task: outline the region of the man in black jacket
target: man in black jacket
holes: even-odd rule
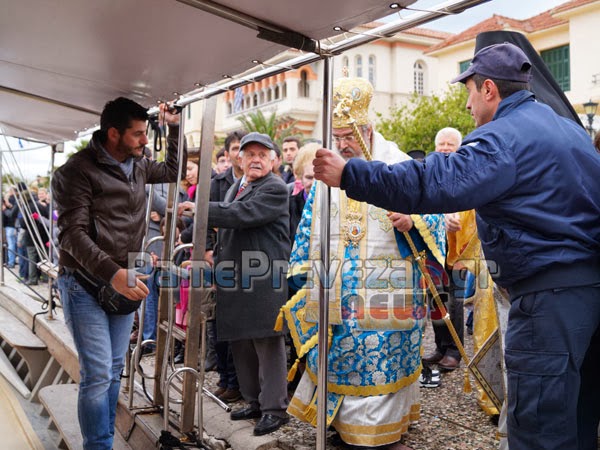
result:
[[[58,212],[60,271],[58,282],[66,322],[73,336],[79,357],[80,371],[80,385],[78,403],[78,415],[83,438],[84,449],[111,450],[113,442],[115,414],[120,385],[120,377],[134,314],[120,315],[108,314],[98,305],[96,292],[81,279],[82,275],[111,285],[119,293],[133,301],[142,300],[148,293],[147,287],[128,270],[130,255],[140,251],[145,228],[146,195],[145,183],[177,182],[178,118],[166,111],[165,105],[161,105],[161,116],[170,126],[166,162],[160,163],[142,157],[143,150],[147,143],[146,128],[147,110],[132,100],[121,97],[107,103],[102,113],[100,130],[95,132],[87,148],[72,156],[54,175],[52,186]]]

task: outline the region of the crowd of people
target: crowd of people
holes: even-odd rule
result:
[[[53,218],[48,191],[45,187],[40,187],[37,181],[30,186],[21,181],[15,185],[9,187],[3,197],[2,210],[2,221],[4,232],[4,262],[9,269],[14,269],[18,265],[18,275],[21,282],[29,286],[34,286],[41,282],[49,281],[47,275],[40,271],[38,263],[44,259],[50,259],[50,240],[49,236],[50,222]]]
[[[480,49],[467,70],[453,81],[464,83],[469,94],[467,105],[478,128],[465,138],[450,124],[435,135],[435,150],[408,155],[376,131],[368,115],[374,87],[362,78],[343,78],[334,82],[333,150],[322,149],[320,144],[288,136],[279,145],[267,134],[237,131],[229,134],[215,156],[210,187],[204,260],[211,266],[216,312],[208,317],[206,369],[219,372],[215,396],[228,404],[244,399],[244,406],[231,411],[231,420],[257,419],[254,435],[271,434],[289,421],[289,414],[316,426],[318,373],[318,319],[321,279],[317,276],[322,244],[320,221],[329,220],[332,276],[330,285],[327,420],[342,445],[351,449],[401,448],[401,438],[420,415],[419,387],[441,387],[441,373],[460,367],[465,325],[464,304],[474,292],[471,274],[460,258],[467,245],[462,236],[479,234],[478,251],[499,265],[493,280],[508,292],[512,303],[506,340],[508,446],[512,449],[595,449],[599,417],[597,388],[600,309],[599,224],[600,201],[595,174],[600,173],[600,137],[593,143],[583,129],[535,101],[530,89],[531,65],[525,55],[510,43]],[[78,350],[81,376],[77,411],[86,449],[112,449],[116,406],[125,352],[141,332],[144,340],[156,340],[160,293],[165,278],[162,263],[163,240],[146,249],[153,256],[143,279],[130,276],[128,254],[140,251],[146,228],[148,239],[164,234],[168,184],[180,186],[176,244],[194,242],[193,212],[199,181],[199,161],[178,148],[178,115],[161,104],[160,119],[170,127],[165,162],[155,161],[147,148],[145,108],[123,97],[106,103],[99,128],[88,145],[54,173],[52,189],[57,215],[50,211],[48,190],[41,188],[35,192],[22,183],[8,190],[2,205],[7,267],[19,266],[21,278],[28,284],[39,283],[39,254],[48,244],[47,222],[57,218],[60,274],[57,281],[66,321]],[[146,298],[143,329],[136,330],[131,310],[108,311],[102,296],[111,287],[121,307]],[[169,285],[176,289],[176,325],[186,330],[190,280],[185,276]],[[442,318],[418,259],[424,258],[449,317]],[[435,352],[422,356],[422,342],[425,331],[435,335]],[[184,363],[184,343],[177,344],[174,363]],[[188,250],[175,262],[183,268],[191,255]],[[330,199],[330,211],[320,210],[324,194]],[[145,227],[146,203],[150,203],[150,223]],[[186,169],[180,181],[176,177],[180,162]],[[434,327],[425,330],[428,316]],[[142,353],[155,351],[151,344]]]

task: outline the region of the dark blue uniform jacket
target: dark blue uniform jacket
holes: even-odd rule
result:
[[[351,159],[344,169],[341,186],[350,197],[401,213],[442,213],[476,209],[478,230],[487,261],[493,261],[490,271],[498,284],[509,288],[515,283],[554,265],[587,262],[597,264],[600,257],[600,157],[586,132],[577,124],[556,114],[546,105],[537,102],[530,91],[519,91],[502,101],[492,121],[480,127],[465,138],[459,150],[452,154],[432,153],[422,162],[412,160],[389,166],[383,163]],[[563,286],[577,285],[577,280],[565,280]],[[499,271],[492,266],[497,263]]]

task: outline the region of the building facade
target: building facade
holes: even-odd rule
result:
[[[519,20],[496,15],[458,34],[450,34],[417,27],[400,33],[390,38],[383,38],[350,50],[333,58],[334,78],[340,77],[347,71],[348,75],[365,77],[374,85],[374,94],[370,114],[374,121],[378,112],[386,117],[392,107],[403,104],[415,92],[421,95],[440,94],[448,88],[448,82],[464,69],[472,58],[477,34],[485,31],[506,30],[519,32],[525,35],[540,54],[570,101],[582,115],[582,122],[587,123],[581,104],[590,100],[600,102],[600,43],[596,38],[597,26],[600,22],[600,0],[573,0],[525,20]],[[216,133],[222,135],[242,127],[238,117],[260,110],[267,116],[274,113],[280,118],[289,121],[294,120],[298,131],[304,138],[321,139],[323,62],[319,61],[310,65],[285,72],[222,94],[217,102]],[[198,146],[200,138],[201,106],[193,104],[187,118],[186,133],[189,146]],[[282,57],[268,62],[275,65],[298,52],[290,50]],[[370,24],[352,32],[367,33],[378,24]],[[600,128],[600,119],[595,118],[594,129]]]

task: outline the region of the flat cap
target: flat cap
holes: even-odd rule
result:
[[[250,132],[243,137],[240,142],[240,150],[244,150],[244,147],[251,143],[257,143],[271,150],[274,150],[274,145],[271,139],[268,135],[256,132]]]

